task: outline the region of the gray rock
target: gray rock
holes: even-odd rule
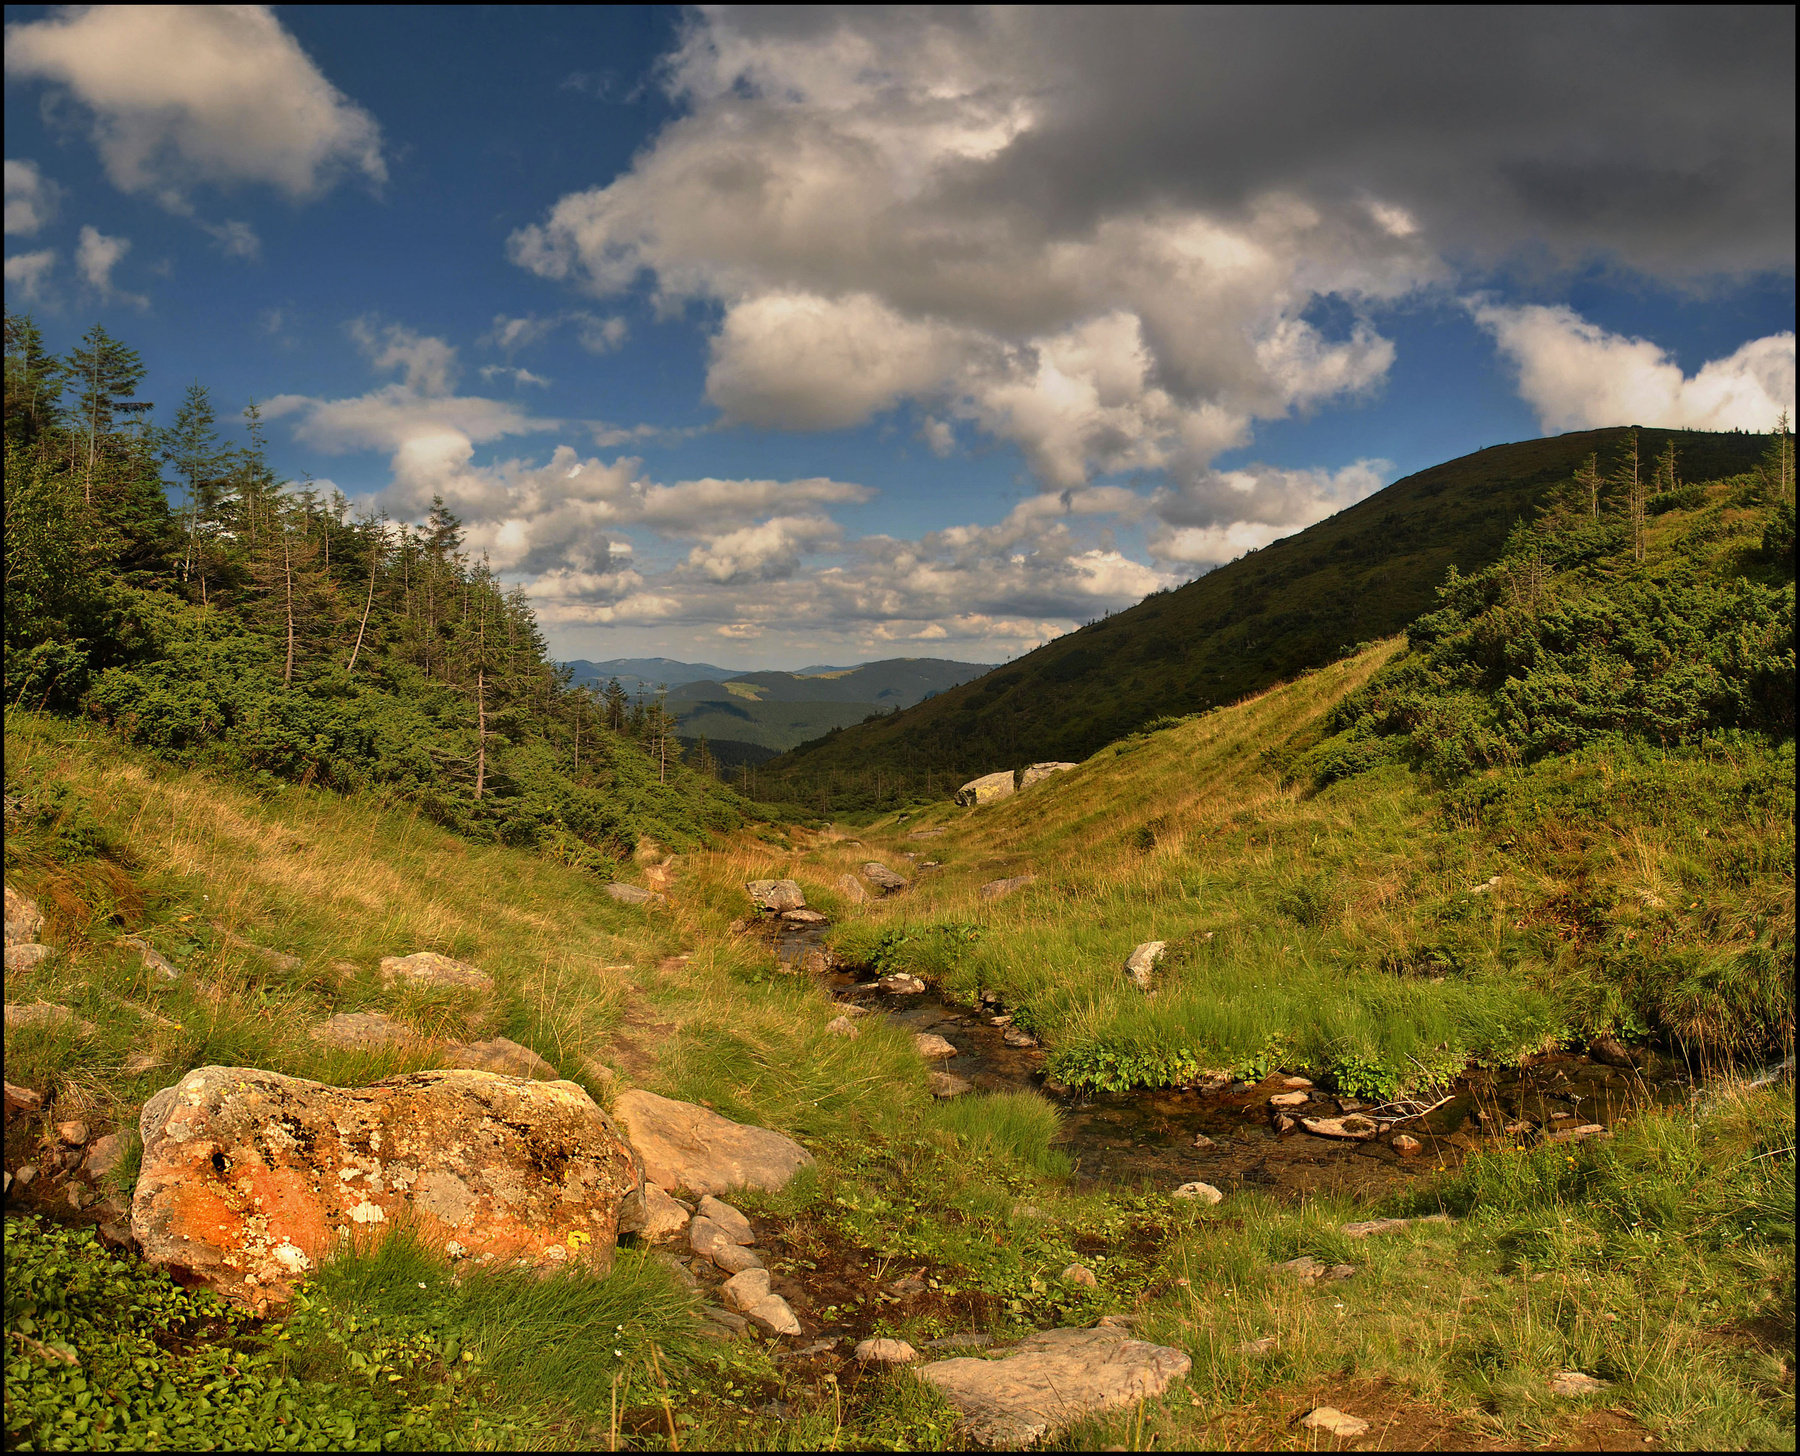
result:
[[[813,1163],[812,1156],[796,1142],[772,1130],[736,1123],[707,1109],[631,1088],[615,1098],[615,1113],[642,1159],[646,1180],[668,1190],[686,1188],[698,1193],[723,1193],[734,1187],[752,1187],[774,1192],[783,1187],[799,1169]]]
[[[128,1129],[105,1134],[92,1142],[83,1165],[83,1171],[88,1178],[97,1180],[103,1178],[117,1168],[130,1150],[132,1135]]]
[[[622,1222],[620,1232],[636,1232],[644,1241],[654,1243],[669,1240],[681,1234],[688,1226],[690,1214],[687,1208],[657,1185],[647,1182],[642,1189],[642,1206],[635,1227],[627,1228]]]
[[[705,1319],[733,1338],[745,1335],[750,1331],[749,1321],[739,1314],[730,1311],[707,1307],[702,1313]]]
[[[934,1098],[947,1099],[962,1095],[972,1090],[973,1084],[968,1080],[946,1071],[931,1071],[927,1077],[928,1090]]]
[[[959,788],[954,797],[958,806],[971,807],[993,803],[1013,795],[1015,791],[1015,775],[1010,769],[989,774],[970,781]]]
[[[1207,1151],[1215,1149],[1217,1145],[1215,1141],[1204,1134],[1196,1134],[1192,1146],[1198,1151]]]
[[[784,921],[795,924],[822,924],[827,922],[828,917],[817,911],[805,908],[783,911],[781,917]]]
[[[908,888],[908,881],[879,862],[871,861],[860,866],[862,875],[884,893],[895,893]]]
[[[29,1186],[37,1177],[38,1171],[36,1165],[27,1163],[18,1167],[14,1175],[14,1182],[22,1189]]]
[[[733,1206],[710,1194],[700,1197],[696,1210],[696,1217],[708,1219],[718,1227],[727,1239],[736,1244],[749,1246],[756,1242],[756,1235],[747,1217]]]
[[[426,987],[464,989],[485,993],[493,989],[492,977],[470,964],[427,950],[402,957],[383,957],[379,963],[379,973],[384,981],[402,980]]]
[[[923,1058],[930,1060],[953,1058],[959,1054],[957,1048],[945,1038],[934,1033],[916,1033],[913,1038],[915,1050]]]
[[[675,1254],[667,1250],[653,1250],[648,1257],[669,1270],[684,1287],[691,1291],[698,1292],[702,1287],[699,1280]]]
[[[94,1024],[78,1017],[67,1006],[41,1001],[26,1004],[6,1003],[0,1011],[0,1021],[6,1033],[33,1027],[46,1027],[60,1030],[72,1028],[78,1036],[93,1036],[97,1030]]]
[[[1402,1230],[1410,1226],[1413,1220],[1405,1218],[1380,1218],[1371,1220],[1347,1223],[1340,1227],[1340,1232],[1351,1238],[1360,1238]]]
[[[1037,1039],[1029,1033],[1015,1026],[1008,1026],[1003,1033],[1003,1042],[1008,1046],[1019,1048],[1035,1048],[1038,1044]]]
[[[1181,1185],[1172,1192],[1172,1197],[1185,1200],[1196,1200],[1208,1205],[1216,1205],[1223,1201],[1224,1195],[1219,1189],[1205,1182],[1195,1181]]]
[[[164,982],[173,982],[180,979],[180,970],[159,953],[142,938],[134,936],[120,937],[117,944],[136,950],[143,965]]]
[[[443,1052],[443,1059],[448,1066],[474,1068],[510,1076],[550,1081],[558,1080],[561,1074],[555,1067],[534,1051],[504,1037],[497,1037],[490,1040],[472,1043],[448,1045]]]
[[[1285,1089],[1311,1089],[1316,1085],[1312,1080],[1302,1076],[1294,1075],[1284,1075],[1280,1080]]]
[[[839,890],[851,903],[859,904],[866,903],[870,897],[866,888],[854,875],[846,873],[840,875],[836,883]]]
[[[883,991],[889,994],[899,995],[923,993],[926,989],[926,983],[918,977],[908,974],[900,973],[881,978],[878,984]]]
[[[873,1338],[863,1340],[855,1346],[854,1357],[858,1362],[866,1364],[908,1364],[919,1359],[919,1353],[906,1341],[889,1338]]]
[[[1141,990],[1148,991],[1151,987],[1153,970],[1166,949],[1166,942],[1158,940],[1139,944],[1126,960],[1125,969],[1135,985]]]
[[[1398,1134],[1392,1140],[1392,1147],[1401,1157],[1410,1157],[1415,1156],[1422,1150],[1423,1144],[1417,1139],[1405,1134]]]
[[[30,970],[53,956],[54,952],[51,947],[39,943],[26,942],[7,945],[4,950],[4,969],[8,972],[17,973]]]
[[[840,1015],[826,1024],[825,1030],[829,1033],[849,1039],[856,1039],[859,1035],[859,1030],[849,1016]]]
[[[35,901],[17,891],[9,885],[4,887],[4,943],[8,948],[16,944],[35,942],[42,927],[43,917]]]
[[[770,1291],[770,1275],[766,1269],[752,1268],[734,1275],[725,1281],[721,1293],[726,1305],[758,1325],[776,1334],[787,1335],[801,1333],[800,1325],[785,1300]]]
[[[1057,773],[1071,770],[1079,766],[1072,762],[1046,761],[1029,765],[1021,773],[1019,787],[1021,791]]]
[[[770,1294],[742,1311],[750,1321],[771,1334],[779,1336],[789,1336],[802,1334],[802,1327],[787,1301],[778,1295]]]
[[[745,1271],[764,1267],[761,1257],[753,1250],[740,1245],[717,1240],[712,1247],[711,1254],[712,1263],[728,1274],[734,1275]]]
[[[1547,1386],[1553,1394],[1566,1397],[1576,1397],[1596,1393],[1610,1388],[1611,1382],[1579,1372],[1566,1370],[1557,1372],[1548,1379]]]
[[[927,827],[913,830],[908,833],[908,839],[924,839],[942,836],[946,831],[944,827]]]
[[[605,888],[609,896],[620,903],[635,905],[643,905],[664,902],[666,897],[661,894],[636,886],[621,882],[609,882]]]
[[[371,1049],[381,1046],[414,1040],[412,1028],[381,1012],[350,1012],[336,1014],[309,1030],[309,1036],[328,1045],[351,1049]]]
[[[89,1141],[89,1128],[85,1122],[78,1120],[69,1120],[56,1123],[55,1130],[58,1138],[66,1146],[79,1148]]]
[[[1341,1139],[1365,1141],[1373,1138],[1379,1133],[1379,1127],[1374,1120],[1358,1113],[1339,1118],[1302,1118],[1301,1123],[1309,1133],[1319,1136]]]
[[[1605,1139],[1611,1136],[1604,1124],[1593,1123],[1578,1126],[1572,1129],[1552,1133],[1544,1140],[1551,1143],[1561,1143],[1585,1141],[1592,1139]]]
[[[1299,1423],[1303,1426],[1345,1439],[1361,1436],[1370,1428],[1368,1422],[1329,1406],[1321,1406],[1308,1413]]]
[[[979,887],[978,894],[980,898],[991,900],[1006,896],[1034,882],[1036,876],[1030,873],[988,882]]]
[[[42,1095],[31,1089],[4,1082],[4,1118],[9,1123],[15,1116],[28,1115],[41,1110],[43,1102]]]
[[[758,909],[777,913],[805,907],[804,895],[797,883],[790,879],[777,880],[761,880],[746,882],[746,891]]]
[[[1276,1115],[1273,1120],[1273,1127],[1277,1134],[1285,1134],[1291,1131],[1299,1125],[1294,1118],[1284,1113]]]
[[[1002,1359],[951,1358],[926,1364],[917,1372],[962,1413],[967,1436],[985,1446],[1025,1448],[1094,1413],[1127,1407],[1162,1393],[1172,1381],[1187,1374],[1192,1363],[1182,1351],[1133,1339],[1115,1329],[1055,1329],[1028,1337]]]

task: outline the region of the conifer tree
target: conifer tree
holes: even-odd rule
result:
[[[1597,454],[1590,454],[1576,472],[1575,477],[1578,486],[1585,494],[1591,519],[1597,522],[1599,518],[1599,508],[1603,479],[1599,467]]]
[[[161,455],[186,491],[188,520],[182,566],[182,577],[197,569],[204,574],[197,561],[203,524],[215,521],[221,504],[221,476],[229,456],[219,442],[216,417],[207,387],[196,381],[189,386],[172,425],[162,433]]]
[[[45,348],[40,330],[31,316],[8,313],[4,314],[5,342],[4,429],[6,438],[23,445],[33,444],[60,422],[62,396],[68,384],[68,365]]]
[[[94,470],[103,440],[110,431],[118,403],[130,400],[147,372],[138,353],[109,335],[100,324],[91,327],[68,357],[67,370],[79,393],[76,411],[86,450],[84,498],[91,506]]]

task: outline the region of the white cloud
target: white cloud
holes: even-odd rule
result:
[[[1613,334],[1587,321],[1566,306],[1509,306],[1471,299],[1470,311],[1519,370],[1519,395],[1534,408],[1546,433],[1631,424],[1679,429],[1768,431],[1781,411],[1794,412],[1796,388],[1796,338],[1790,331],[1747,342],[1727,357],[1708,362],[1689,377],[1663,348],[1649,340]]]
[[[59,204],[61,188],[52,180],[44,177],[35,163],[28,160],[5,158],[4,163],[4,232],[8,235],[32,236],[54,218]]]
[[[502,314],[496,315],[487,340],[509,355],[518,350],[541,342],[561,327],[572,324],[576,327],[578,344],[590,353],[603,354],[621,347],[629,335],[629,327],[625,319],[616,316],[604,317],[586,311],[574,310],[541,318],[534,315],[512,317]]]
[[[1214,567],[1305,528],[1371,495],[1388,483],[1393,467],[1391,461],[1364,459],[1333,472],[1319,469],[1286,469],[1257,464],[1227,471],[1212,471],[1158,494],[1154,504],[1159,523],[1148,540],[1152,556],[1159,560]]]
[[[602,354],[621,348],[630,334],[626,320],[620,317],[597,317],[585,312],[572,316],[578,327],[578,341],[589,353]]]
[[[7,27],[5,61],[9,75],[59,82],[93,113],[93,136],[109,178],[124,192],[149,194],[174,211],[189,211],[188,194],[199,184],[267,183],[299,201],[319,195],[347,168],[378,185],[386,178],[378,124],[327,80],[266,5],[96,5],[66,7],[43,19]]]
[[[77,269],[91,288],[103,298],[130,303],[139,308],[148,307],[148,298],[116,290],[112,280],[112,271],[133,246],[128,238],[104,235],[91,225],[83,225],[74,257]]]
[[[250,224],[242,221],[230,220],[217,225],[201,221],[197,224],[214,239],[227,258],[252,259],[260,254],[261,240]]]
[[[517,385],[534,385],[547,388],[553,381],[521,367],[490,365],[481,368],[479,372],[482,378],[489,381],[499,378],[509,379]]]
[[[798,571],[802,554],[818,550],[822,545],[839,541],[843,533],[837,523],[821,515],[777,517],[714,537],[691,550],[687,562],[718,583],[779,580],[793,576]]]
[[[47,279],[54,267],[57,256],[54,250],[41,250],[35,252],[10,256],[4,260],[4,280],[7,286],[17,290],[26,301],[34,303],[48,303]]]

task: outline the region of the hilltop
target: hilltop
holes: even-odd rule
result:
[[[1040,760],[1077,760],[1153,720],[1232,702],[1338,658],[1353,645],[1392,636],[1429,608],[1447,570],[1476,571],[1499,556],[1514,522],[1530,513],[1592,453],[1610,471],[1627,433],[1605,429],[1492,447],[1404,478],[1325,521],[1125,611],[1060,638],[1017,661],[894,716],[831,733],[762,766],[757,783],[762,796],[793,799],[823,811],[894,805],[944,794],[964,778]],[[1767,437],[1648,429],[1640,433],[1645,462],[1673,444],[1682,480],[1714,479],[1749,469],[1763,453]]]

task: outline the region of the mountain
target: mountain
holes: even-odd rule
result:
[[[799,746],[760,769],[760,793],[841,808],[893,804],[937,793],[965,778],[1038,760],[1078,760],[1151,720],[1229,703],[1335,659],[1355,644],[1393,635],[1432,606],[1449,567],[1475,571],[1498,557],[1514,523],[1531,512],[1593,452],[1610,471],[1627,434],[1622,427],[1495,446],[1414,474],[1318,524],[1127,610],[1059,638],[1015,662],[904,710]],[[1685,479],[1721,478],[1754,467],[1768,440],[1762,436],[1642,429],[1644,466],[1672,442]]]
[[[817,668],[798,673],[771,671],[743,672],[710,681],[690,680],[670,690],[671,706],[679,701],[737,699],[750,702],[823,703],[865,704],[870,711],[908,707],[987,672],[993,664],[975,664],[928,658],[886,660],[845,668]]]
[[[673,687],[704,679],[725,679],[736,675],[737,670],[704,663],[686,663],[660,657],[611,659],[603,661],[573,660],[563,664],[572,671],[574,684],[604,687],[611,678],[617,677],[629,693],[635,694],[641,690],[652,694],[659,685]]]

